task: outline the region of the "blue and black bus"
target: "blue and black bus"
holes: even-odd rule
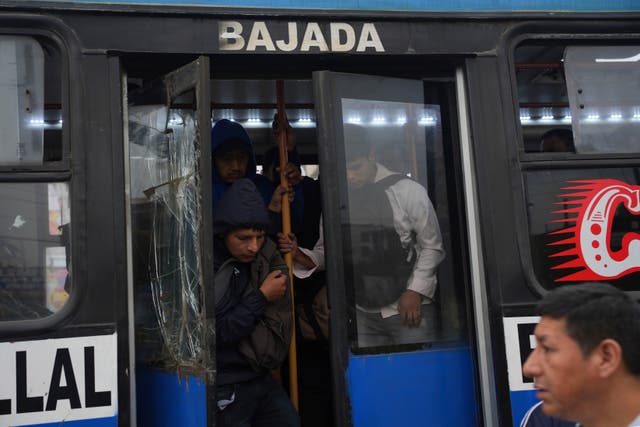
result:
[[[206,286],[213,278],[210,129],[220,118],[241,122],[251,137],[258,161],[272,145],[272,120],[277,109],[276,82],[283,81],[284,105],[294,131],[304,174],[320,180],[331,339],[320,343],[298,340],[299,408],[304,426],[514,426],[536,400],[532,380],[522,375],[521,366],[534,345],[535,303],[549,290],[583,281],[607,281],[634,295],[640,290],[640,147],[640,10],[633,0],[496,1],[492,0],[427,1],[236,0],[220,5],[210,0],[135,2],[0,1],[0,365],[0,426],[208,426],[215,422],[206,405],[207,379],[215,381],[215,346],[209,337],[211,308],[204,305]],[[424,185],[435,208],[446,256],[437,268],[436,338],[405,345],[369,347],[361,344],[354,316],[353,290],[343,261],[350,248],[340,232],[349,217],[343,126],[350,123],[369,129],[380,162]]]

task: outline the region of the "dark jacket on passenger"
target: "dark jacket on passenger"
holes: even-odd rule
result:
[[[231,257],[223,241],[224,234],[236,228],[264,229],[268,221],[266,210],[254,185],[248,179],[242,179],[233,184],[221,199],[214,215],[214,258],[215,286],[207,294],[208,304],[215,304],[216,357],[218,385],[247,381],[281,365],[288,351],[292,330],[290,289],[288,288],[285,297],[275,302],[268,302],[259,288],[268,274],[275,270],[280,270],[288,276],[288,270],[274,242],[267,238],[255,259],[250,263],[243,263]]]

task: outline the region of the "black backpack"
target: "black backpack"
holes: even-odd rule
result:
[[[343,235],[347,238],[344,250],[345,272],[353,285],[356,304],[364,308],[375,309],[383,307],[395,302],[406,289],[408,279],[413,269],[413,263],[409,251],[413,250],[413,245],[403,249],[394,225],[392,208],[385,190],[399,181],[408,178],[400,174],[394,174],[374,183],[370,183],[349,192],[349,222]]]

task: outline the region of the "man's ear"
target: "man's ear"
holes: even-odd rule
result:
[[[619,370],[623,363],[622,354],[622,349],[619,343],[615,340],[608,338],[601,341],[593,351],[591,356],[595,357],[596,367],[598,374],[601,378],[605,378],[609,377]]]

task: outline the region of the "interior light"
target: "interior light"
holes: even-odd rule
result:
[[[623,119],[621,114],[611,114],[609,117],[610,120],[614,120],[615,121]]]
[[[640,53],[633,56],[622,58],[596,58],[595,61],[597,63],[603,63],[628,62],[626,63],[632,62],[636,62],[640,61]]]
[[[361,118],[359,117],[352,117],[348,119],[348,122],[351,123],[361,123]]]
[[[520,120],[523,121],[527,121],[531,120],[531,116],[527,115],[523,115],[525,116],[520,116]]]
[[[407,121],[406,117],[398,117],[396,121],[396,123],[402,125],[406,123]]]
[[[543,120],[553,120],[554,117],[551,115],[544,115],[540,118]]]
[[[591,114],[587,116],[587,120],[597,120],[601,117],[597,114]]]

